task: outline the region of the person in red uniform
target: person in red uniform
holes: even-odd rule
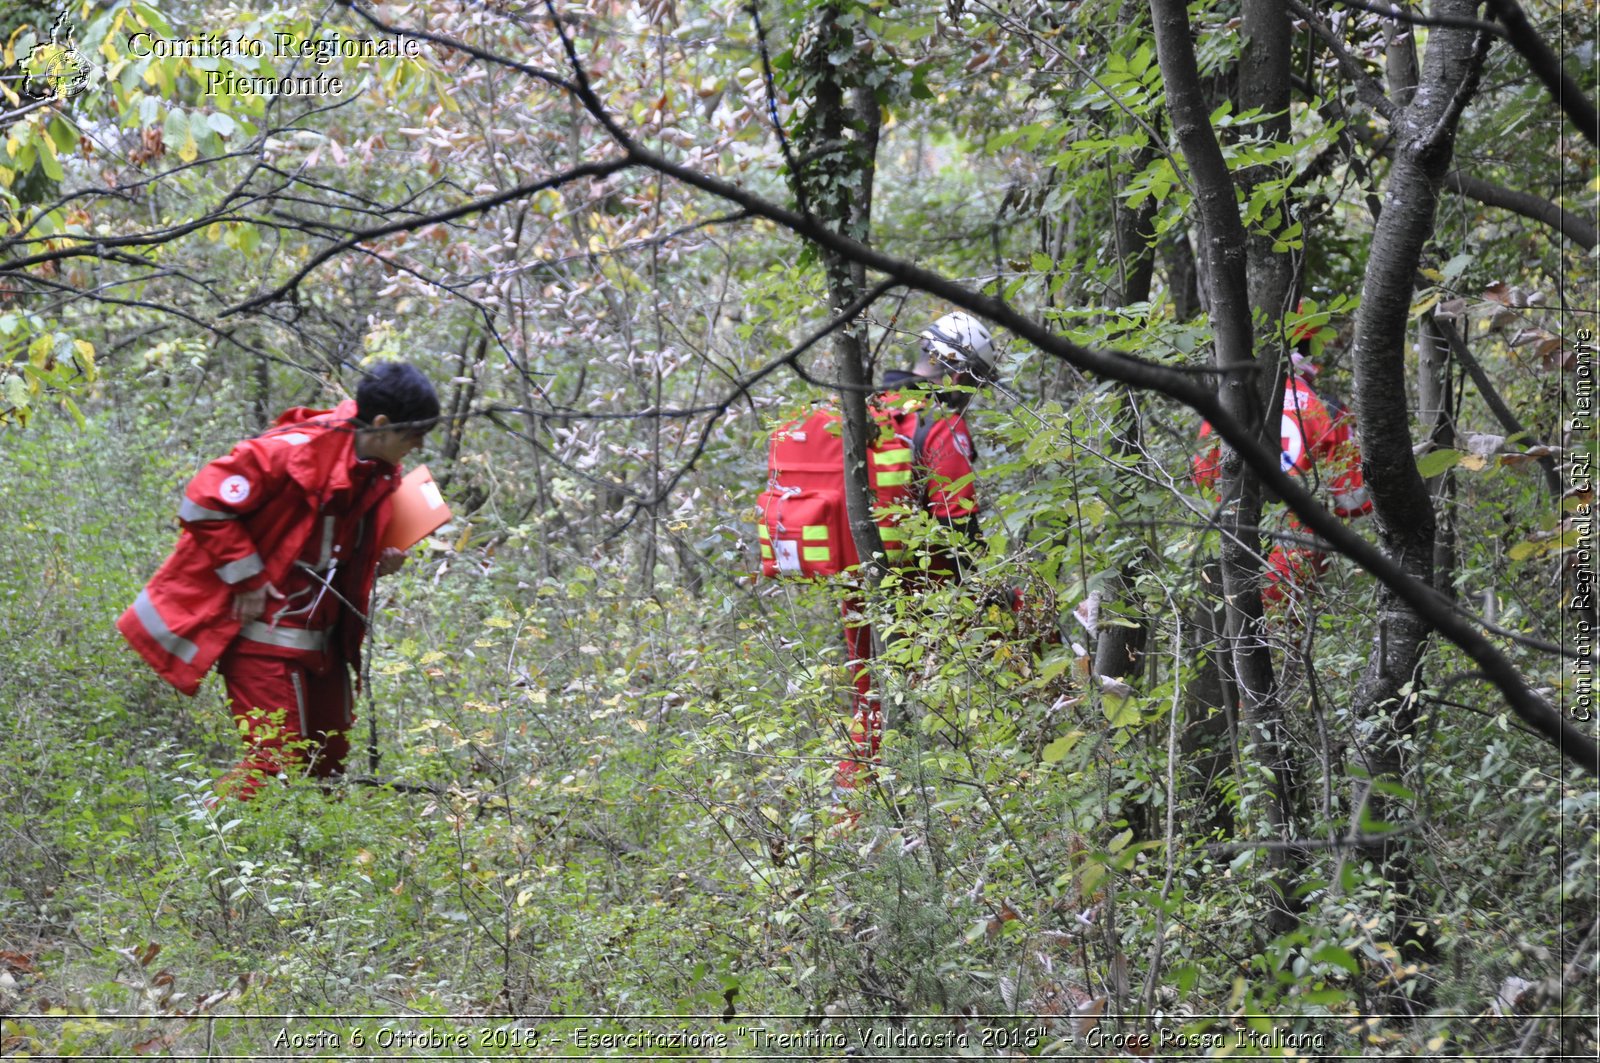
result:
[[[1291,356],[1292,373],[1286,382],[1280,426],[1281,467],[1284,472],[1312,479],[1326,486],[1335,514],[1347,520],[1360,518],[1372,510],[1362,476],[1360,451],[1353,434],[1351,419],[1342,404],[1321,399],[1309,383],[1319,370],[1301,350]],[[1265,605],[1279,606],[1289,597],[1312,588],[1328,568],[1327,554],[1311,546],[1280,542],[1274,544],[1267,557],[1267,583],[1262,595]],[[1219,447],[1214,444],[1194,460],[1193,481],[1214,494],[1220,473]],[[1287,525],[1295,535],[1310,537],[1310,532],[1291,512]],[[1209,422],[1203,422],[1198,436],[1203,442],[1213,434]],[[1292,337],[1303,346],[1310,342],[1304,328]]]
[[[977,319],[963,312],[944,315],[920,335],[921,356],[910,371],[887,370],[874,405],[890,414],[896,423],[911,421],[905,414],[916,412],[914,438],[907,439],[918,479],[918,496],[925,512],[957,533],[959,543],[974,544],[980,542],[979,509],[972,463],[976,451],[963,414],[975,388],[991,380],[995,350],[989,333]],[[878,757],[884,726],[880,699],[873,691],[869,667],[873,655],[871,626],[861,619],[859,600],[848,598],[843,602],[844,634],[852,688],[851,758],[839,761],[835,786],[846,791],[855,789],[864,767]],[[935,578],[960,581],[966,553],[958,547],[941,556]]]
[[[238,443],[230,454],[207,465],[189,482],[178,515],[183,530],[172,553],[116,625],[131,645],[165,680],[190,697],[214,665],[223,676],[235,719],[248,748],[244,760],[218,782],[218,791],[248,800],[264,780],[302,762],[314,776],[327,777],[341,772],[354,716],[350,669],[358,664],[374,577],[398,570],[407,555],[396,548],[378,549],[402,475],[399,466],[439,418],[439,402],[429,379],[408,363],[387,362],[374,367],[358,384],[357,397],[330,410],[289,409],[267,433]]]

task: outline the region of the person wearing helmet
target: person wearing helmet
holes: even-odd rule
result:
[[[959,311],[940,318],[920,334],[920,356],[910,371],[886,370],[877,404],[891,410],[916,410],[922,415],[917,438],[913,442],[914,460],[925,475],[924,488],[925,508],[930,515],[976,542],[978,505],[971,461],[977,453],[963,415],[977,389],[991,382],[996,354],[990,333],[974,316]],[[959,563],[948,573],[959,581],[961,574]]]
[[[886,370],[881,392],[871,400],[874,407],[889,414],[898,432],[905,431],[917,477],[922,509],[957,533],[957,541],[972,547],[980,542],[979,508],[972,462],[977,452],[963,414],[976,390],[993,380],[995,350],[990,333],[974,316],[956,311],[939,318],[919,335],[920,355],[911,370]],[[870,627],[860,616],[860,601],[848,598],[843,603],[845,642],[852,681],[852,759],[839,761],[836,782],[841,790],[855,790],[862,767],[877,759],[883,731],[881,706],[871,684],[872,635]],[[936,581],[960,581],[971,551],[960,547],[936,556],[928,575]]]

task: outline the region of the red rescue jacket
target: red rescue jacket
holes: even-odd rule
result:
[[[1303,379],[1292,378],[1286,383],[1280,431],[1281,469],[1292,475],[1314,474],[1324,477],[1337,515],[1346,519],[1364,516],[1372,509],[1364,484],[1359,448],[1354,440],[1349,417],[1341,410],[1331,411]],[[1193,479],[1198,486],[1213,490],[1221,469],[1218,448],[1214,445],[1194,460]],[[1212,435],[1211,425],[1205,421],[1198,435],[1203,442]]]
[[[205,466],[188,485],[178,514],[183,530],[173,551],[117,623],[118,630],[159,675],[188,696],[196,693],[204,676],[238,634],[241,625],[232,616],[234,596],[270,583],[281,587],[319,525],[319,510],[335,492],[348,489],[354,454],[356,403],[347,400],[332,411],[297,407],[282,414],[273,430],[238,443],[230,454]],[[365,615],[376,573],[377,547],[392,511],[392,493],[401,483],[398,468],[379,475],[387,485],[346,571],[353,577],[341,584],[341,592]],[[356,664],[366,624],[346,611],[337,643],[345,659]]]

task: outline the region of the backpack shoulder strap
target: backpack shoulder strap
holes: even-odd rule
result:
[[[926,439],[934,424],[934,419],[924,419],[919,412],[914,412],[914,429],[912,435],[912,451],[913,463],[920,467],[923,463],[923,457]]]

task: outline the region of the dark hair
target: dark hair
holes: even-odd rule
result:
[[[358,420],[369,427],[377,416],[386,415],[389,422],[419,434],[430,430],[439,420],[440,404],[433,386],[426,376],[409,363],[388,361],[377,364],[364,374],[358,386],[356,395]]]

